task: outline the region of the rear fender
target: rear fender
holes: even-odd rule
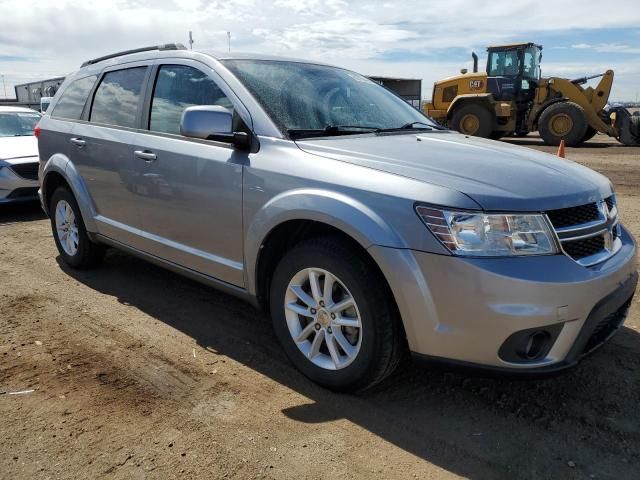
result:
[[[42,173],[42,198],[46,198],[51,192],[48,191],[48,180],[54,172],[62,176],[69,186],[77,202],[81,212],[86,229],[90,232],[97,231],[94,219],[96,215],[95,207],[92,201],[85,184],[75,166],[67,156],[60,154],[54,154],[49,158],[44,167]],[[48,215],[48,205],[43,205]]]

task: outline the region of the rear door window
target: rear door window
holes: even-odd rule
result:
[[[147,67],[136,67],[123,70],[112,71],[105,74],[95,94],[90,116],[91,122],[132,128],[136,127],[137,114]]]
[[[51,114],[52,117],[76,120],[80,119],[87,99],[92,88],[98,76],[94,75],[75,80],[65,89]]]
[[[182,65],[164,65],[159,68],[153,95],[149,120],[149,127],[151,131],[175,134],[180,135],[180,122],[183,111],[188,107],[198,105],[218,105],[233,111],[233,104],[211,78],[201,71],[193,67]]]

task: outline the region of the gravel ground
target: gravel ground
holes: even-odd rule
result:
[[[637,296],[625,326],[610,343],[575,369],[559,377],[542,381],[516,382],[461,375],[411,364],[375,390],[359,395],[337,395],[313,385],[293,369],[278,346],[267,318],[242,302],[117,251],[110,251],[103,267],[92,272],[74,272],[60,264],[48,223],[36,205],[0,209],[0,392],[28,391],[19,395],[0,394],[0,478],[296,478],[560,478],[637,479],[640,475],[640,304]],[[567,149],[567,157],[604,173],[615,183],[624,222],[640,239],[640,148],[624,148],[598,136],[583,149]],[[512,142],[552,152],[533,136]]]

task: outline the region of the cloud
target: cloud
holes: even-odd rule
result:
[[[581,43],[570,46],[572,47],[570,48],[587,50],[588,49],[601,53],[609,53],[636,54],[640,53],[640,46],[634,46],[626,44],[614,43],[602,43],[593,45]]]
[[[372,73],[379,69],[391,74],[409,71],[412,77],[421,75],[429,86],[436,78],[435,71],[451,75],[458,71],[472,49],[482,53],[484,46],[496,43],[531,40],[550,35],[558,35],[563,46],[572,44],[571,48],[552,50],[558,53],[566,52],[623,55],[639,53],[638,37],[588,39],[588,32],[629,30],[637,32],[640,18],[637,0],[608,0],[606,9],[601,9],[601,2],[593,0],[555,0],[554,11],[571,13],[567,15],[550,15],[537,0],[498,1],[481,4],[467,0],[447,0],[446,4],[421,0],[387,1],[383,3],[366,0],[130,0],[91,2],[84,0],[30,0],[28,9],[23,0],[0,0],[0,42],[3,56],[28,57],[29,61],[0,59],[0,68],[9,84],[64,74],[77,68],[82,61],[116,51],[142,46],[178,41],[186,44],[189,30],[193,31],[196,49],[227,50],[227,31],[231,32],[232,49],[307,58],[340,64]],[[582,32],[586,38],[572,36],[572,32]],[[444,68],[455,63],[456,67],[443,72]],[[617,59],[616,68],[624,62]]]

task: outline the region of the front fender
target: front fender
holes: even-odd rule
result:
[[[337,228],[355,240],[365,249],[373,245],[379,245],[398,248],[409,248],[402,238],[375,212],[359,201],[344,194],[320,189],[297,189],[279,194],[266,203],[255,215],[247,229],[245,240],[245,258],[247,273],[247,285],[250,293],[256,294],[256,269],[260,248],[271,231],[279,225],[290,220],[309,220],[324,223]]]
[[[96,210],[85,184],[80,174],[71,160],[63,154],[54,154],[49,159],[43,168],[42,173],[41,195],[44,200],[51,192],[47,191],[48,185],[48,180],[54,172],[62,176],[69,186],[77,202],[81,212],[86,229],[91,232],[96,232],[96,227],[94,219],[96,215]],[[48,215],[48,205],[47,205],[43,201],[43,207]]]

